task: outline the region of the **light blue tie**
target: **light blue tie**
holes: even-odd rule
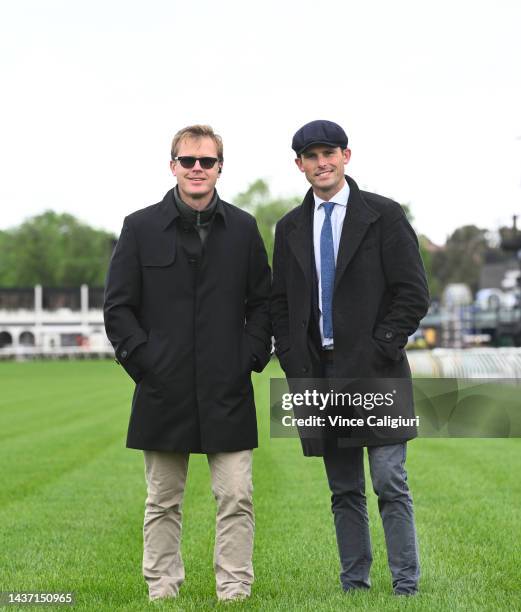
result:
[[[320,237],[321,278],[322,315],[323,317],[323,334],[325,338],[333,338],[332,309],[333,292],[335,275],[335,259],[333,238],[331,220],[331,215],[335,202],[325,202],[321,205],[324,207],[325,214]]]

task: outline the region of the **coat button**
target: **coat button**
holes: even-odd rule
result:
[[[306,320],[302,320],[302,327],[305,328],[306,326],[307,321]]]
[[[128,351],[127,350],[123,350],[120,355],[121,359],[125,359],[127,357],[128,353]]]
[[[303,367],[302,370],[303,373],[307,373],[308,371],[308,367]]]
[[[385,334],[385,338],[390,339],[393,337],[393,333],[391,331],[387,331]]]

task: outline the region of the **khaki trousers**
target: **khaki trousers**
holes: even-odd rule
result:
[[[212,491],[217,503],[216,528],[214,554],[214,565],[217,595],[219,599],[249,596],[254,576],[252,562],[254,527],[252,471],[252,450],[235,452],[225,452],[206,455],[211,473]],[[189,454],[172,452],[144,451],[147,492],[143,533],[144,539],[143,574],[148,586],[150,599],[176,596],[185,577],[184,567],[180,547],[182,520],[182,504],[188,467]]]

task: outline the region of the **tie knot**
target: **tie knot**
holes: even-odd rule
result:
[[[322,206],[324,207],[325,213],[329,218],[335,205],[335,202],[323,202]]]

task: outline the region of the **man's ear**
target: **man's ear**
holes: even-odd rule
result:
[[[349,163],[351,155],[351,150],[348,148],[347,148],[343,150],[344,161],[344,165],[346,165]]]
[[[173,175],[176,176],[176,162],[172,160],[170,162],[170,168]]]
[[[300,157],[300,156],[294,160],[297,166],[301,172],[305,172],[304,171],[302,164],[302,161]]]

